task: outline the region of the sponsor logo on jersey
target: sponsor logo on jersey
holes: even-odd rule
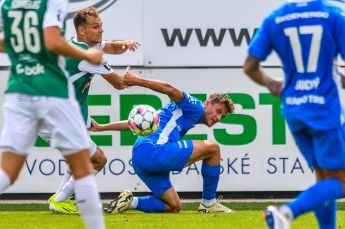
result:
[[[94,7],[100,12],[101,12],[107,9],[116,2],[118,1],[116,0],[73,0],[75,1],[70,1],[68,8],[67,20],[68,18],[72,18],[77,11],[84,8],[90,7]]]
[[[45,73],[45,67],[39,63],[33,66],[24,65],[20,63],[16,65],[16,70],[17,74],[24,74],[28,76],[31,76],[43,74]]]

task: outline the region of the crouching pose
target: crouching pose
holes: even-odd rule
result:
[[[114,213],[122,212],[128,209],[134,209],[146,212],[171,212],[176,213],[180,211],[182,207],[181,201],[170,180],[170,171],[179,171],[197,161],[203,160],[201,172],[203,179],[203,186],[202,201],[198,210],[201,212],[231,212],[230,209],[220,204],[216,199],[216,192],[220,174],[220,159],[221,157],[219,145],[211,141],[205,140],[181,140],[188,130],[192,128],[197,124],[204,124],[211,127],[218,122],[228,114],[234,112],[234,105],[230,98],[226,95],[218,93],[213,94],[203,103],[185,92],[172,86],[166,82],[155,80],[145,79],[131,73],[127,72],[123,80],[127,86],[141,86],[168,95],[172,101],[173,101],[159,110],[160,122],[158,130],[150,136],[142,137],[138,137],[132,151],[132,161],[134,170],[141,179],[152,192],[152,196],[134,197],[129,189],[123,192],[113,201],[109,205],[106,211]],[[104,125],[93,123],[93,131],[118,130],[129,130],[125,120]]]

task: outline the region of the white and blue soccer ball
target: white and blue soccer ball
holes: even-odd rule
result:
[[[156,110],[152,107],[148,105],[138,105],[133,108],[130,112],[128,118],[128,123],[130,128],[135,135],[143,136],[147,136],[152,134],[157,130],[159,123],[159,116]]]

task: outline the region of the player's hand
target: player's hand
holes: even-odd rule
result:
[[[134,51],[138,49],[139,47],[140,46],[141,46],[140,42],[139,42],[135,40],[124,40],[122,44],[122,49],[127,49],[131,51]]]
[[[275,96],[279,97],[281,94],[283,87],[283,82],[284,81],[270,78],[268,78],[266,82],[267,87],[270,92]]]
[[[95,120],[91,120],[91,127],[87,130],[93,132],[97,132],[102,130],[101,125],[98,124]]]
[[[91,48],[86,51],[87,52],[87,56],[86,60],[92,64],[97,65],[101,64],[103,57],[103,51],[93,48]]]
[[[134,86],[138,85],[138,84],[141,79],[141,77],[130,72],[131,68],[128,66],[125,71],[125,74],[123,79],[123,83],[128,86]]]

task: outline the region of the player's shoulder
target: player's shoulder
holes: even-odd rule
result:
[[[72,37],[69,41],[70,43],[74,45],[84,49],[88,49],[89,47],[86,43],[78,41],[75,37]]]

